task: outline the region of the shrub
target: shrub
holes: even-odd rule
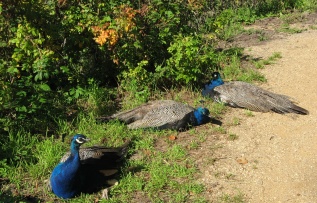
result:
[[[208,40],[204,41],[201,37],[197,36],[188,36],[176,35],[174,39],[169,48],[167,49],[171,56],[172,57],[168,58],[165,66],[156,66],[156,74],[160,76],[157,78],[167,78],[174,83],[187,84],[195,82],[198,82],[198,80],[203,78],[203,76],[206,72],[213,64],[216,54],[211,44],[209,44]]]
[[[174,0],[112,1],[95,0],[79,1],[45,1],[34,0],[30,1],[6,1],[0,4],[0,56],[0,117],[0,129],[7,131],[17,125],[43,132],[49,130],[54,130],[55,120],[69,116],[67,109],[79,109],[77,100],[85,96],[85,90],[91,86],[90,80],[102,87],[110,88],[119,86],[122,91],[130,91],[127,95],[131,98],[136,98],[142,103],[150,97],[153,87],[187,85],[192,83],[196,84],[215,68],[219,67],[219,53],[214,50],[214,41],[217,37],[223,39],[229,39],[232,34],[225,31],[228,26],[238,23],[250,23],[260,16],[286,9],[305,5],[302,1],[291,0],[282,2],[274,0],[260,1],[216,1],[196,0],[184,1]]]

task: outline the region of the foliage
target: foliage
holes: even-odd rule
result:
[[[1,116],[7,119],[1,119],[3,129],[8,131],[11,126],[21,124],[28,129],[33,129],[35,125],[39,125],[45,116],[50,116],[44,120],[52,124],[56,117],[61,118],[65,106],[75,105],[77,100],[84,94],[83,88],[87,86],[92,79],[99,85],[117,86],[116,80],[120,78],[120,83],[125,91],[129,91],[130,80],[136,81],[136,89],[148,87],[156,64],[160,64],[170,56],[167,49],[174,36],[180,32],[189,33],[190,29],[187,25],[189,8],[184,4],[162,1],[144,2],[141,8],[139,4],[134,5],[126,1],[97,1],[76,2],[61,1],[57,2],[51,1],[35,1],[26,2],[16,1],[1,5],[1,45],[6,51],[1,53],[1,81],[2,85],[0,102]],[[49,124],[42,123],[40,129]],[[143,101],[148,98],[145,94]]]
[[[295,1],[296,8],[298,8],[302,10],[309,10],[316,11],[317,7],[317,1],[315,0],[303,0],[299,1]]]
[[[177,0],[169,1],[160,0],[135,2],[127,1],[97,1],[89,0],[84,2],[58,1],[45,1],[33,0],[28,2],[22,1],[9,1],[0,5],[0,45],[2,49],[0,68],[0,108],[1,112],[0,129],[8,131],[18,125],[22,125],[25,129],[34,130],[37,125],[37,132],[53,131],[57,128],[56,118],[62,119],[70,115],[65,113],[70,107],[75,110],[79,108],[77,100],[85,96],[85,89],[93,84],[102,87],[114,87],[119,86],[123,97],[139,100],[139,104],[149,99],[152,90],[158,88],[194,84],[198,84],[214,69],[218,68],[222,52],[215,51],[215,43],[218,38],[228,40],[241,29],[240,23],[252,23],[259,17],[280,12],[290,8],[298,7],[303,8],[308,2],[292,0],[282,2],[274,0],[266,1],[209,1],[203,0],[182,2]]]
[[[212,45],[208,40],[204,40],[198,36],[187,36],[177,35],[174,39],[170,46],[167,50],[171,55],[171,57],[167,59],[166,66],[157,66],[156,71],[160,78],[168,78],[172,81],[178,82],[182,84],[188,84],[191,82],[198,82],[203,76],[209,68],[215,65],[214,62],[216,55],[215,51],[212,46]]]

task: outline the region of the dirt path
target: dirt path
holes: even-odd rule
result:
[[[223,123],[231,123],[233,118],[239,118],[240,125],[233,125],[228,128],[228,133],[237,135],[238,139],[234,141],[224,141],[218,151],[214,156],[219,157],[215,163],[205,168],[202,180],[206,185],[211,200],[222,194],[236,195],[240,193],[249,202],[275,202],[317,202],[317,64],[317,30],[310,30],[302,33],[291,35],[283,39],[273,40],[265,44],[246,48],[246,54],[256,57],[266,58],[279,51],[283,57],[274,64],[266,67],[262,72],[268,80],[262,87],[277,93],[288,95],[296,99],[298,105],[309,110],[310,114],[306,116],[290,115],[281,115],[274,113],[253,113],[253,117],[247,116],[246,111],[241,109],[234,109],[230,111],[230,115]],[[237,163],[238,158],[242,158],[242,164]]]

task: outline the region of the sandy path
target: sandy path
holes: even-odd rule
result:
[[[259,163],[257,167],[261,170],[255,170],[252,178],[250,176],[250,184],[247,188],[250,192],[250,202],[255,202],[259,200],[266,202],[317,202],[317,116],[317,69],[316,65],[317,55],[317,31],[311,31],[300,34],[293,35],[285,39],[273,41],[263,46],[251,47],[250,55],[261,57],[267,57],[275,52],[280,52],[283,58],[276,64],[266,68],[263,72],[269,81],[265,87],[266,88],[276,92],[285,94],[297,99],[299,105],[309,110],[310,116],[299,116],[293,117],[274,114],[260,114],[252,118],[245,120],[247,126],[251,125],[255,127],[247,131],[249,132],[243,133],[243,125],[231,130],[246,136],[253,136],[259,139],[258,147],[250,152],[250,158],[257,158]],[[255,190],[255,188],[261,188],[261,190]]]
[[[317,202],[317,78],[317,30],[312,30],[306,32],[271,41],[266,44],[245,49],[247,54],[257,57],[267,58],[275,52],[280,52],[282,56],[275,64],[268,66],[262,70],[268,81],[263,87],[274,92],[288,95],[296,99],[298,105],[309,110],[310,114],[306,116],[296,115],[281,115],[274,113],[254,113],[253,117],[247,116],[244,109],[235,109],[231,111],[231,121],[233,117],[240,118],[240,125],[228,127],[228,131],[240,137],[235,141],[226,141],[219,153],[224,153],[225,159],[220,159],[205,172],[203,180],[211,192],[228,193],[235,191],[244,195],[247,202],[312,202]],[[245,164],[237,164],[236,158],[245,157],[249,162]],[[227,174],[222,178],[209,178],[215,176],[215,171],[220,174]]]

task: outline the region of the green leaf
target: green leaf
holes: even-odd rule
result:
[[[66,66],[61,66],[60,69],[61,69],[63,73],[69,73],[69,68]]]
[[[50,85],[45,84],[41,84],[39,85],[40,89],[41,89],[45,91],[50,91],[51,90],[49,86]]]
[[[0,41],[0,47],[6,47],[7,45],[8,44],[4,41]]]
[[[26,96],[26,92],[24,91],[19,91],[18,93],[17,91],[17,96],[21,96],[25,97]]]
[[[20,112],[27,112],[27,108],[24,106],[19,106],[21,107],[16,107],[16,110]]]
[[[7,72],[13,74],[14,73],[18,73],[19,72],[17,68],[15,67],[9,67],[7,70]]]
[[[40,98],[39,101],[41,103],[46,103],[46,99],[44,98]]]

